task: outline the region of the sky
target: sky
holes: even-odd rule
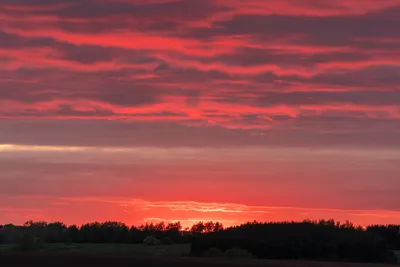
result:
[[[255,220],[270,221],[333,218],[362,225],[400,223],[400,17],[400,0],[392,0],[307,0],[0,0],[0,222],[21,224],[27,220],[62,221],[69,224],[114,220],[136,225],[152,221],[181,221],[186,227],[197,221],[217,220],[227,226]]]

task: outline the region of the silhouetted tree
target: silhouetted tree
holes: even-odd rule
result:
[[[328,260],[341,260],[375,262],[392,262],[395,257],[391,250],[400,250],[400,242],[399,225],[375,225],[364,228],[356,226],[348,221],[343,223],[331,219],[327,220],[306,220],[302,222],[259,222],[255,221],[224,229],[220,222],[198,222],[190,228],[190,232],[182,231],[182,226],[179,222],[161,223],[147,223],[139,227],[131,227],[119,222],[96,222],[84,224],[79,227],[73,225],[68,227],[61,222],[50,223],[29,221],[20,227],[11,224],[0,226],[0,243],[17,244],[22,249],[37,249],[43,242],[52,243],[76,242],[89,243],[142,243],[148,237],[152,237],[158,240],[157,244],[191,243],[192,255],[204,256],[212,248],[222,253],[234,248],[245,250],[259,258],[307,259]]]
[[[165,228],[165,236],[172,241],[176,243],[177,243],[181,242],[182,232],[181,234],[182,227],[180,222],[173,222],[175,223],[169,222]]]
[[[55,223],[50,223],[47,225],[45,227],[44,241],[48,243],[53,243],[66,242],[67,240],[67,228],[65,224],[61,222],[53,222]]]
[[[0,244],[4,244],[5,243],[4,232],[3,230],[4,226],[2,225],[0,225]]]
[[[222,224],[218,222],[217,221],[214,225],[213,232],[219,232],[224,230],[224,228]]]
[[[128,235],[129,229],[124,223],[116,222],[103,222],[100,227],[100,231],[102,234],[102,241],[109,243],[123,243],[128,242]]]
[[[79,228],[75,225],[72,225],[68,227],[66,231],[66,236],[67,242],[78,242],[83,241],[80,238],[80,232]]]
[[[180,232],[182,229],[181,223],[179,222],[170,222],[170,224],[169,222],[165,228],[166,231],[173,231]]]
[[[10,244],[14,244],[18,242],[22,233],[22,227],[16,226],[12,224],[6,224],[8,225],[4,225],[1,232],[3,241],[3,243]]]
[[[214,228],[214,223],[211,221],[204,223],[204,232],[207,233],[213,232]]]
[[[203,222],[199,222],[195,224],[191,227],[190,232],[191,232],[195,234],[200,234],[204,232],[205,230],[205,226]]]

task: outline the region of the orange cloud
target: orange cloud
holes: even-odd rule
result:
[[[256,220],[261,221],[273,221],[292,220],[299,221],[305,219],[335,218],[344,221],[348,219],[357,224],[365,226],[369,224],[380,223],[392,223],[400,220],[400,212],[385,210],[363,210],[327,209],[284,207],[250,206],[241,204],[221,203],[211,203],[188,201],[149,201],[137,199],[99,198],[81,197],[83,198],[57,198],[48,203],[46,208],[40,210],[42,218],[52,218],[55,220],[63,220],[68,223],[81,224],[88,221],[82,221],[83,217],[68,217],[78,205],[82,208],[86,208],[93,207],[96,211],[98,207],[103,207],[103,214],[97,215],[88,211],[88,218],[100,220],[110,215],[119,216],[125,220],[129,224],[139,225],[147,222],[172,221],[180,221],[184,227],[189,227],[195,223],[201,221],[217,221],[221,222],[226,226],[236,225],[250,221]],[[36,212],[37,210],[26,209],[10,208],[1,208],[6,214],[5,218],[9,218],[7,215],[11,213],[13,217],[17,217],[17,221],[23,221],[27,212]],[[151,214],[157,214],[157,217],[151,217]],[[60,215],[65,212],[65,216]],[[61,201],[62,205],[57,204]],[[52,211],[56,214],[51,215]]]

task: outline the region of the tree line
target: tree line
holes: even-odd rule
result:
[[[210,251],[219,251],[223,253],[232,249],[241,249],[258,258],[326,260],[345,261],[374,262],[394,262],[398,260],[391,251],[400,249],[400,225],[372,225],[365,228],[356,226],[349,222],[342,223],[331,220],[323,220],[315,221],[308,220],[301,222],[250,222],[236,226],[224,228],[220,222],[200,222],[185,230],[180,222],[163,223],[148,223],[138,227],[130,226],[120,222],[97,222],[85,224],[78,226],[74,225],[68,226],[60,222],[49,223],[28,221],[24,225],[18,226],[11,224],[0,226],[0,244],[16,244],[21,243],[31,247],[30,243],[116,243],[137,244],[152,241],[148,244],[158,244],[191,243],[191,255],[198,256],[210,255]]]
[[[217,248],[223,252],[232,248],[240,248],[250,252],[258,258],[281,259],[295,259],[364,262],[375,262],[396,263],[398,259],[392,250],[400,250],[400,244],[399,225],[372,225],[365,228],[356,226],[349,222],[342,223],[331,220],[323,220],[315,221],[307,220],[302,222],[267,222],[263,223],[257,222],[251,222],[238,226],[228,228],[220,232],[203,234],[199,237],[193,237],[191,250],[193,255],[202,255],[212,248]]]
[[[63,243],[67,242],[76,243],[142,243],[145,238],[149,236],[153,236],[159,239],[163,238],[167,238],[176,243],[182,243],[187,242],[190,235],[203,234],[213,232],[224,231],[223,225],[218,222],[199,222],[195,224],[190,228],[183,228],[180,222],[172,222],[166,223],[162,222],[156,223],[147,223],[138,227],[134,226],[129,226],[124,223],[111,221],[87,223],[80,226],[74,225],[68,226],[61,222],[55,222],[49,223],[42,221],[28,221],[22,225],[16,225],[10,224],[4,225],[0,225],[0,244],[14,244],[19,242],[22,236],[27,235],[34,236],[39,239],[44,243]]]

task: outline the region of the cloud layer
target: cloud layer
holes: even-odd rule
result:
[[[381,136],[389,138],[395,132],[398,138],[400,113],[400,34],[397,26],[400,22],[400,1],[365,1],[362,7],[354,1],[292,1],[226,0],[100,1],[12,1],[4,0],[0,8],[0,115],[3,119],[50,120],[124,120],[132,123],[157,122],[173,125],[243,130],[251,133],[278,131],[282,134],[294,129],[307,133],[334,133],[339,130],[355,136],[374,130],[377,120],[384,125],[380,130]],[[360,129],[354,129],[353,124],[360,124]]]
[[[113,218],[136,224],[143,222],[146,218],[189,221],[216,219],[231,223],[249,220],[271,220],[317,218],[351,219],[358,223],[395,223],[400,221],[398,170],[400,155],[399,149],[331,149],[240,147],[233,148],[209,147],[166,148],[160,147],[110,148],[48,146],[14,145],[2,145],[0,149],[0,167],[2,171],[0,178],[0,208],[8,209],[6,218],[14,214],[14,220],[20,222],[30,214],[53,220],[65,220],[71,223],[80,223],[87,220],[105,220]],[[234,205],[222,203],[240,203]]]

